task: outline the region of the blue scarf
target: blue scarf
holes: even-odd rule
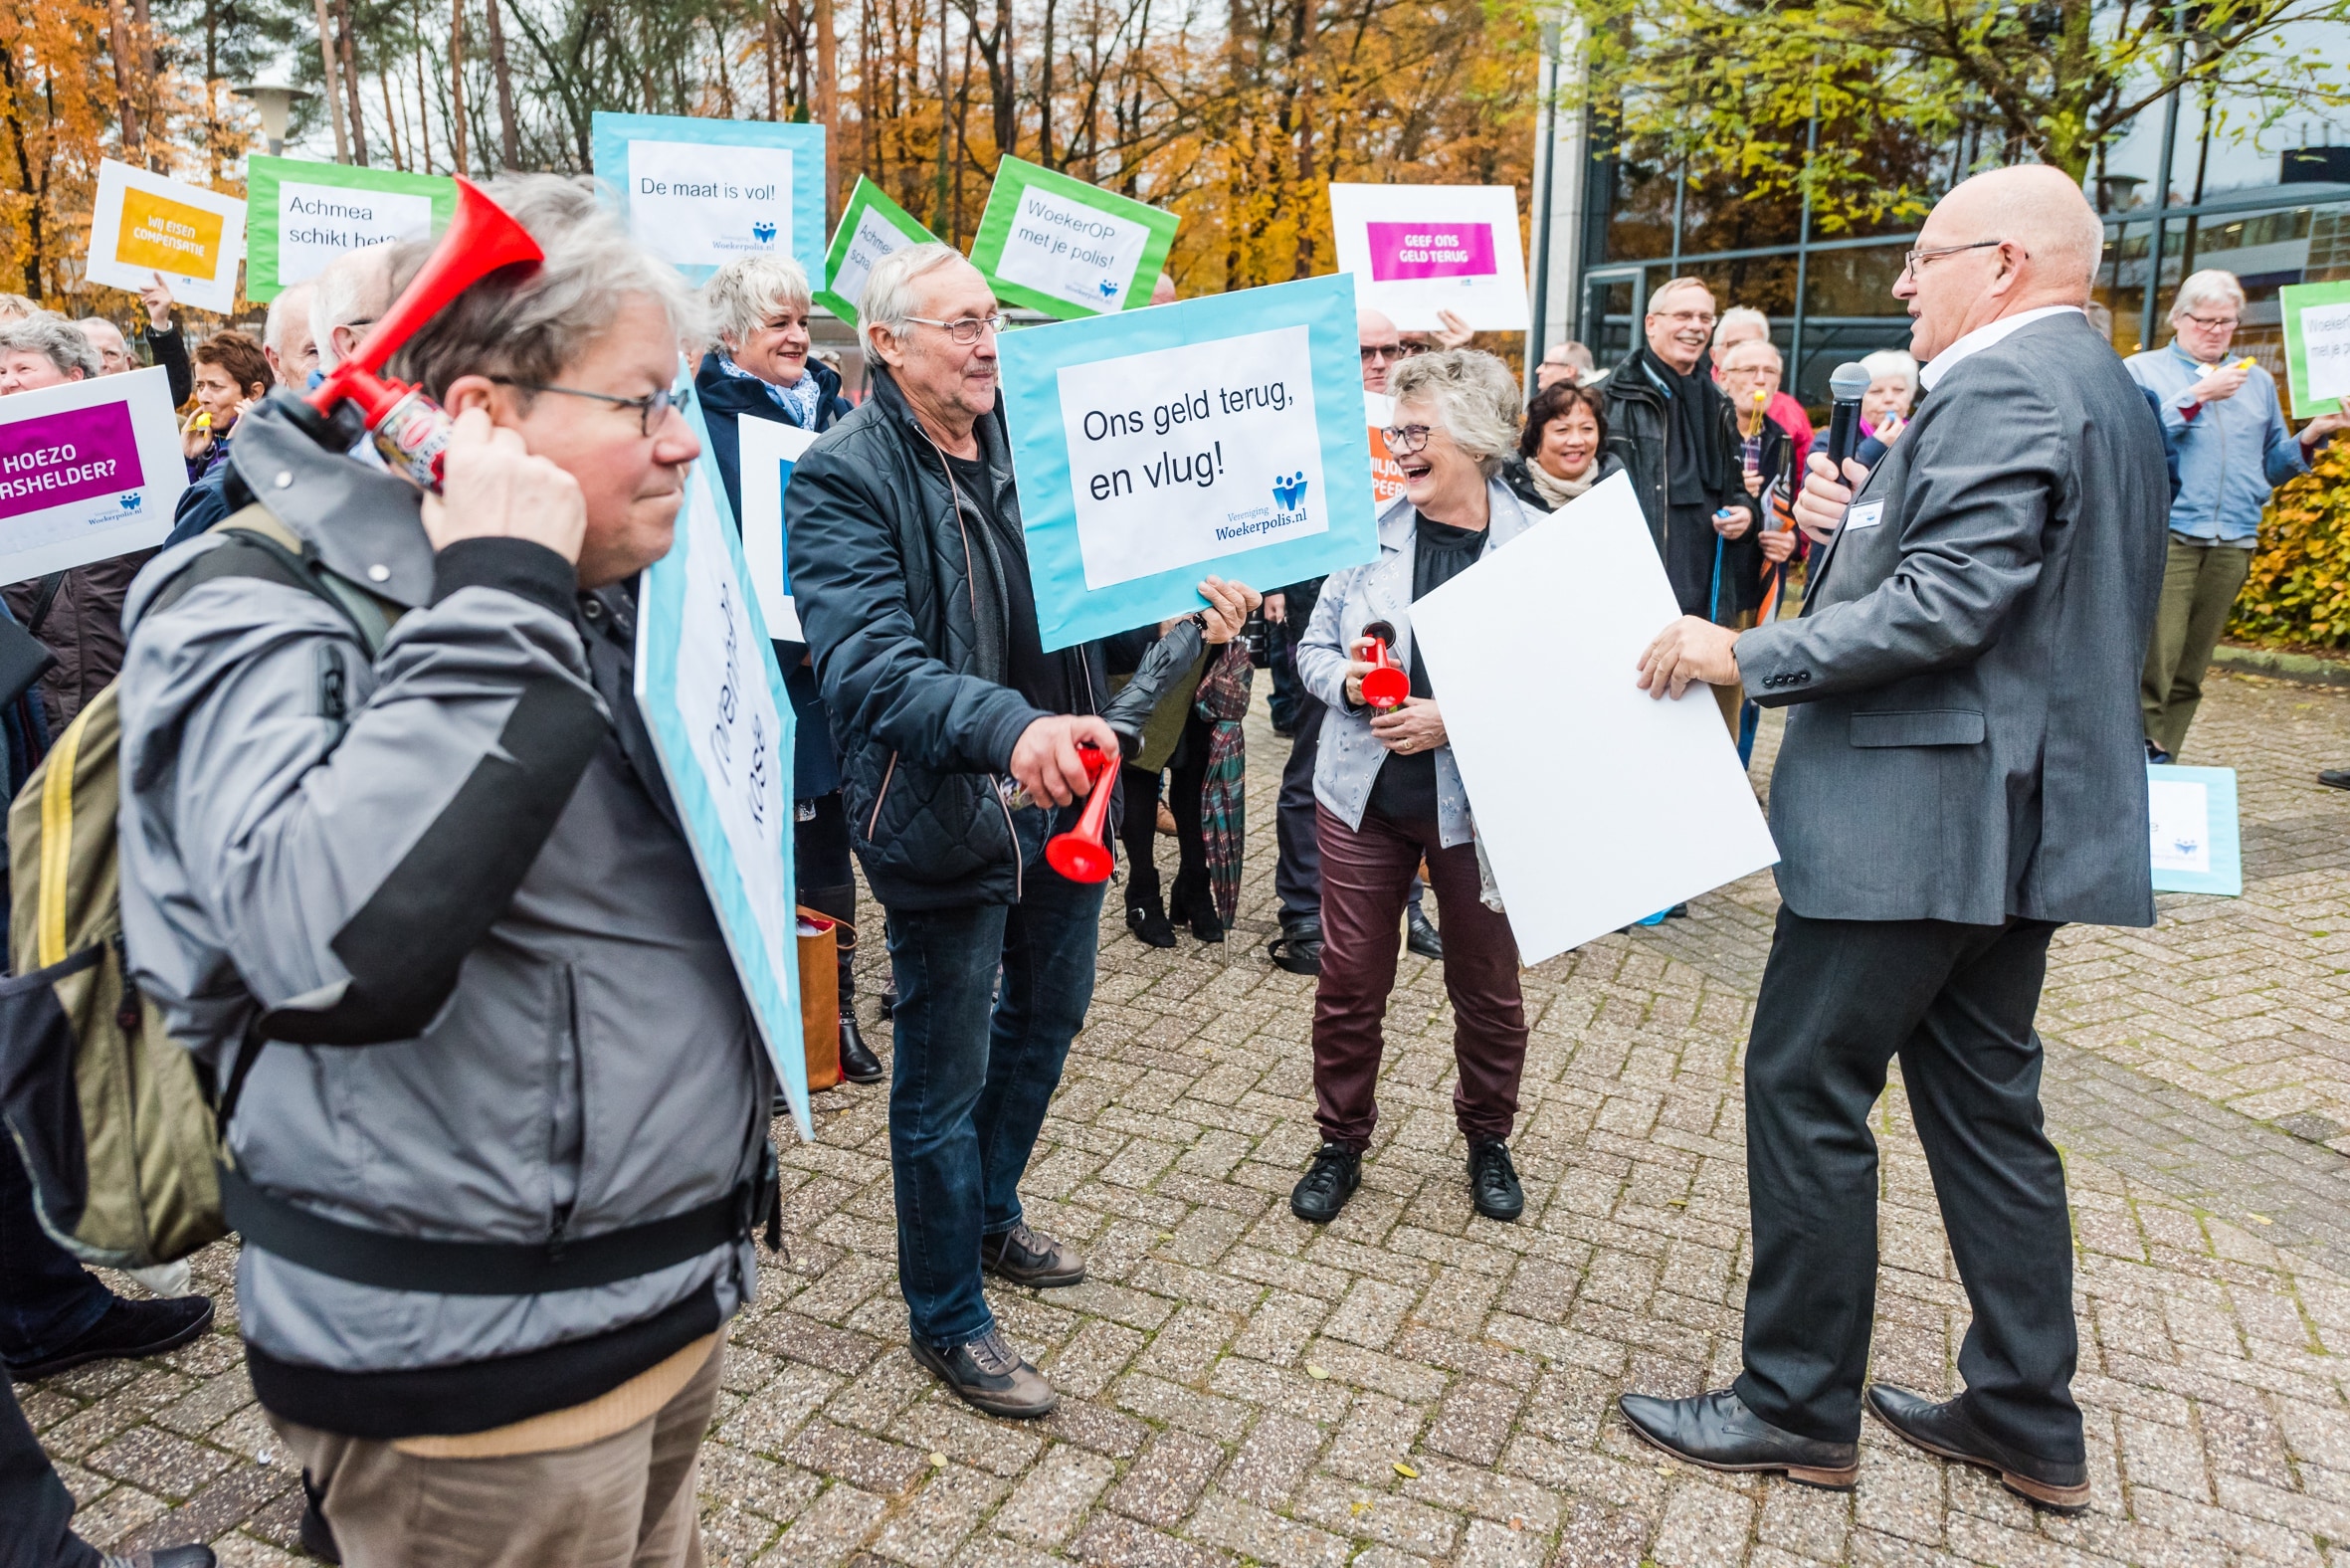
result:
[[[723,350],[715,354],[717,365],[727,375],[757,382],[791,423],[801,428],[813,430],[818,418],[821,389],[813,370],[805,367],[798,382],[790,387],[779,386],[738,367]]]

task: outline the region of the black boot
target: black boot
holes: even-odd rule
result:
[[[1129,931],[1146,946],[1163,949],[1176,946],[1176,935],[1155,893],[1145,901],[1130,894],[1126,907],[1126,921]]]
[[[1225,925],[1207,879],[1203,875],[1195,880],[1180,875],[1170,892],[1169,909],[1172,920],[1187,922],[1194,939],[1202,943],[1222,943],[1225,939]]]

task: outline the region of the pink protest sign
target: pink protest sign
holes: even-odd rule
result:
[[[1492,226],[1487,223],[1402,223],[1373,221],[1367,224],[1372,277],[1376,283],[1449,278],[1487,277],[1498,272]]]
[[[114,401],[61,411],[0,425],[0,520],[97,496],[139,490],[145,482],[127,402]]]

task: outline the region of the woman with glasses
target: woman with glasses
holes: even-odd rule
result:
[[[734,515],[740,520],[739,420],[766,419],[821,433],[850,411],[837,372],[811,357],[811,294],[805,273],[789,256],[759,255],[738,259],[721,268],[701,290],[717,342],[704,357],[694,380],[714,458]],[[778,641],[775,648],[795,713],[795,857],[800,902],[838,922],[839,1037],[842,1072],[852,1083],[878,1082],[884,1068],[863,1038],[855,1010],[854,962],[858,948],[857,899],[838,758],[827,713],[803,643]]]
[[[1377,1121],[1375,1091],[1383,1051],[1383,1017],[1396,972],[1402,914],[1411,879],[1424,861],[1442,912],[1444,980],[1455,1011],[1456,1118],[1467,1139],[1470,1201],[1487,1219],[1514,1221],[1524,1200],[1508,1149],[1527,1039],[1514,940],[1503,915],[1483,903],[1469,803],[1449,746],[1441,701],[1411,636],[1411,605],[1540,520],[1498,477],[1517,435],[1518,385],[1501,361],[1477,351],[1447,350],[1406,360],[1389,378],[1395,422],[1385,433],[1407,489],[1379,517],[1379,559],[1329,576],[1297,658],[1303,684],[1325,706],[1314,778],[1321,877],[1322,945],[1312,1038],[1319,1152],[1291,1195],[1292,1213],[1314,1224],[1334,1219],[1360,1183],[1362,1160]],[[1374,707],[1364,691],[1376,644],[1409,678],[1409,696]]]

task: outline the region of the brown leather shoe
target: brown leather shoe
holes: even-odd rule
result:
[[[1086,1274],[1081,1256],[1073,1248],[1035,1231],[1022,1221],[1010,1231],[982,1239],[983,1269],[1014,1284],[1034,1288],[1064,1287],[1081,1283]]]
[[[939,1350],[915,1338],[909,1339],[909,1350],[918,1362],[933,1372],[961,1399],[984,1413],[1014,1419],[1042,1418],[1057,1408],[1059,1397],[1036,1368],[1009,1347],[998,1329],[991,1327],[984,1335],[965,1343]]]
[[[2066,1515],[2086,1512],[2091,1498],[2086,1463],[2058,1464],[2021,1453],[1982,1430],[1965,1408],[1964,1396],[1938,1403],[1896,1385],[1871,1383],[1866,1392],[1867,1407],[1902,1439],[1937,1457],[1986,1469],[1998,1474],[2005,1486],[2039,1507]]]
[[[1656,1448],[1701,1468],[1730,1472],[1783,1471],[1791,1481],[1826,1489],[1849,1490],[1857,1484],[1858,1444],[1809,1439],[1774,1426],[1753,1413],[1732,1390],[1724,1390],[1679,1400],[1630,1394],[1619,1397],[1619,1408],[1636,1434]]]

